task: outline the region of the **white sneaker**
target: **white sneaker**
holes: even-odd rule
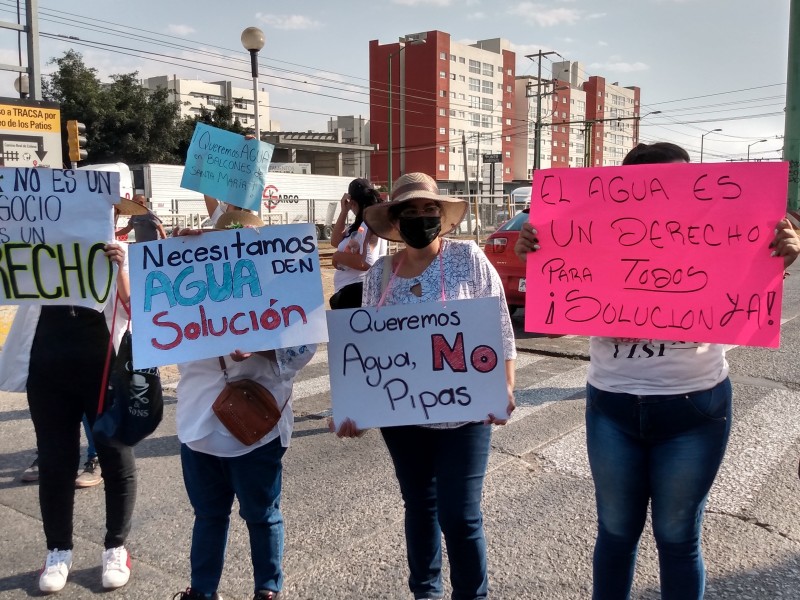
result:
[[[39,587],[42,592],[50,593],[62,590],[65,586],[69,572],[72,565],[72,551],[55,549],[48,552],[45,564],[41,572],[39,580]]]
[[[115,589],[123,586],[128,582],[130,575],[130,558],[128,553],[124,546],[117,547],[105,550],[102,555],[102,586],[106,589]]]

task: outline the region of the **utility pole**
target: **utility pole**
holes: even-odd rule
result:
[[[541,137],[542,122],[541,121],[541,106],[543,94],[542,87],[542,61],[543,57],[557,53],[553,51],[543,52],[540,50],[537,54],[526,55],[526,58],[533,60],[535,56],[537,63],[537,90],[536,94],[537,102],[535,127],[534,129],[535,137],[534,152],[535,150],[534,163],[534,173],[540,169]]]
[[[468,167],[467,150],[465,133],[462,133],[462,146],[463,158],[464,172],[465,194],[468,205],[467,218],[467,227],[471,232],[471,212],[468,207],[471,205],[470,198],[470,187],[468,173]]]
[[[788,209],[795,212],[800,211],[800,0],[791,0],[789,22],[789,36],[785,130],[783,159],[789,161]]]

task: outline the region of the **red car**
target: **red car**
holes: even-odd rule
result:
[[[526,284],[525,277],[526,271],[525,264],[515,255],[513,250],[523,223],[529,221],[529,209],[525,209],[507,221],[488,237],[484,248],[486,256],[495,267],[502,281],[509,309],[512,314],[518,308],[524,307]]]

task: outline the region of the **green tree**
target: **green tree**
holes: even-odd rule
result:
[[[248,129],[242,126],[238,118],[233,116],[233,110],[231,105],[217,105],[212,112],[204,106],[201,107],[200,114],[189,117],[185,117],[179,127],[180,132],[178,135],[179,140],[177,150],[180,155],[185,158],[190,144],[193,133],[197,123],[202,123],[243,135],[248,133],[252,133],[252,129]]]
[[[86,66],[80,53],[69,49],[63,56],[50,60],[57,68],[50,78],[43,81],[43,97],[61,104],[62,131],[66,120],[76,119],[87,125],[87,140],[88,162],[95,163],[122,161],[129,164],[155,162],[179,164],[184,161],[185,153],[179,154],[179,146],[183,136],[178,105],[169,99],[167,90],[148,90],[140,85],[137,73],[114,75],[110,84],[101,84],[96,69]]]

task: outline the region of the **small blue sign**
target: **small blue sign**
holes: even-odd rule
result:
[[[186,163],[181,182],[181,187],[199,192],[237,206],[251,210],[258,211],[274,149],[273,145],[253,139],[246,139],[240,135],[204,124],[197,123],[186,158]]]

